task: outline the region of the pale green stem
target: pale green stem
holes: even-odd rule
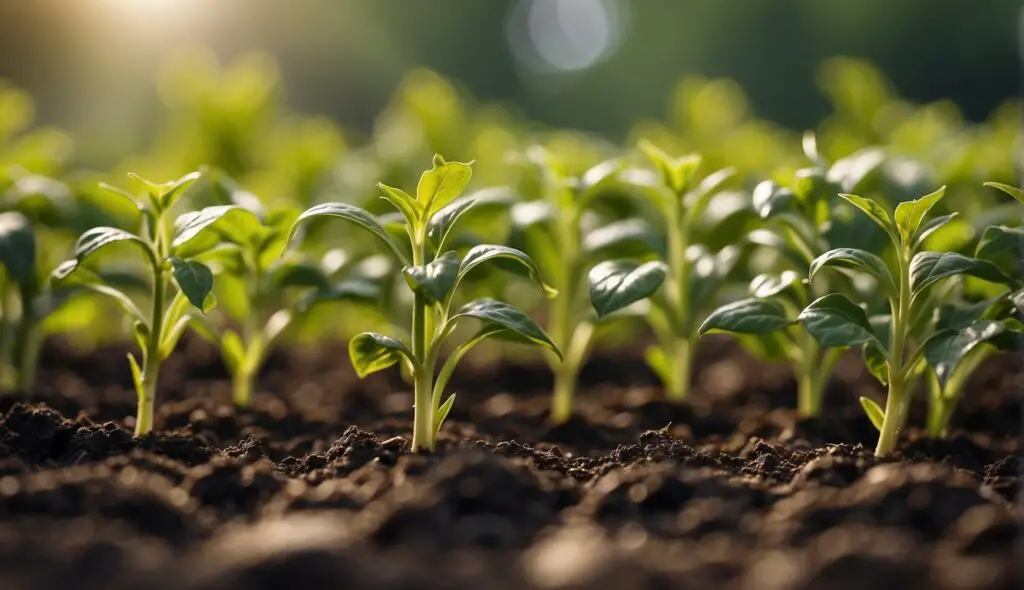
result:
[[[559,228],[559,245],[564,266],[563,280],[554,303],[550,321],[549,332],[553,340],[563,352],[563,360],[559,361],[553,354],[548,357],[554,376],[554,383],[550,419],[553,423],[560,424],[565,422],[571,417],[578,373],[583,359],[575,362],[570,358],[569,349],[573,335],[574,312],[580,280],[580,266],[581,262],[578,251],[580,239],[579,224],[579,212],[573,212],[562,218]]]
[[[682,402],[688,397],[691,385],[692,377],[694,348],[691,342],[685,338],[677,337],[674,342],[674,353],[672,369],[673,377],[670,382],[665,384],[666,395],[669,400],[675,402]]]
[[[33,347],[35,320],[34,297],[35,289],[25,285],[20,285],[19,292],[20,315],[14,340],[14,353],[17,357],[16,362],[16,391],[23,396],[30,396],[34,386],[35,366],[38,350]]]
[[[903,419],[906,390],[905,346],[910,316],[910,306],[911,296],[909,270],[910,250],[904,247],[900,253],[899,263],[900,283],[898,298],[893,310],[892,335],[892,348],[889,361],[889,385],[883,422],[875,452],[875,456],[886,456],[894,449]]]
[[[666,290],[666,298],[674,311],[673,315],[677,323],[673,328],[675,332],[675,341],[673,345],[673,365],[671,369],[675,377],[666,385],[667,398],[674,402],[683,402],[689,394],[693,367],[694,341],[687,332],[687,325],[693,323],[689,315],[690,264],[686,256],[688,237],[685,212],[683,208],[681,196],[677,195],[669,215],[668,240],[668,262],[671,281]]]
[[[579,372],[586,358],[596,326],[588,321],[576,326],[568,345],[563,350],[564,360],[556,369],[551,421],[556,424],[561,424],[566,422],[571,418],[573,410],[573,395]]]

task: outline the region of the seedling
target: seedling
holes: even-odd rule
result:
[[[854,195],[839,195],[863,212],[885,232],[895,249],[895,273],[891,272],[882,258],[864,250],[853,248],[833,249],[816,258],[810,266],[808,279],[812,280],[823,268],[832,267],[864,273],[874,278],[889,300],[890,316],[869,320],[865,310],[841,293],[830,293],[811,302],[796,319],[825,347],[862,346],[868,369],[889,387],[884,410],[868,398],[861,398],[861,403],[872,422],[880,432],[875,454],[883,457],[893,450],[901,427],[904,423],[912,389],[925,368],[926,339],[930,335],[932,310],[941,296],[929,292],[941,281],[959,275],[971,275],[990,282],[1007,283],[1013,281],[992,262],[951,252],[922,251],[923,238],[951,219],[949,215],[926,221],[927,213],[943,196],[945,187],[916,200],[900,203],[892,214],[875,201]]]
[[[654,165],[657,175],[644,170],[627,170],[618,176],[623,182],[641,189],[641,194],[647,196],[665,219],[667,236],[667,259],[668,276],[662,295],[651,300],[651,307],[646,318],[657,338],[659,344],[649,347],[645,354],[647,363],[663,382],[668,399],[677,402],[685,401],[691,386],[694,356],[701,319],[739,260],[742,248],[738,246],[727,246],[717,252],[711,252],[693,238],[704,213],[721,193],[719,188],[736,173],[733,169],[720,169],[697,182],[696,175],[702,159],[696,155],[674,158],[647,141],[641,141],[638,147]]]
[[[0,287],[0,319],[4,322],[0,326],[0,350],[3,354],[1,369],[6,370],[9,364],[13,366],[15,377],[15,391],[25,395],[33,390],[39,342],[37,327],[39,320],[36,304],[40,291],[36,264],[37,250],[36,237],[28,219],[20,213],[12,211],[0,214],[0,265],[3,271]],[[17,319],[12,332],[9,325],[15,315],[9,291],[13,288],[16,293]]]
[[[642,261],[620,258],[605,261],[605,256],[623,253],[624,247],[650,231],[646,226],[627,220],[591,230],[594,214],[589,210],[596,198],[614,184],[620,165],[617,161],[607,161],[591,168],[579,177],[571,176],[544,149],[532,148],[527,155],[533,163],[538,165],[545,178],[545,200],[519,203],[513,210],[513,221],[525,236],[528,248],[542,264],[558,291],[549,313],[548,328],[553,340],[564,352],[564,359],[551,355],[548,360],[555,377],[550,418],[555,424],[563,423],[571,417],[578,373],[586,359],[597,329],[610,315],[650,296],[660,287],[666,276],[665,265],[659,261]],[[588,309],[586,296],[588,292],[592,310]]]
[[[525,253],[503,245],[479,245],[472,248],[461,258],[455,250],[445,250],[447,239],[460,217],[474,205],[474,201],[455,201],[471,179],[472,163],[448,162],[436,154],[431,169],[423,172],[413,196],[400,189],[381,184],[382,197],[402,215],[407,240],[389,233],[377,217],[363,209],[346,203],[323,203],[301,213],[292,229],[289,241],[303,222],[320,217],[345,219],[370,232],[403,266],[402,274],[413,293],[413,301],[409,343],[383,334],[368,332],[357,335],[349,343],[350,359],[360,378],[400,363],[413,378],[415,404],[412,449],[430,451],[435,448],[437,435],[455,400],[455,393],[442,402],[442,397],[458,361],[475,345],[491,336],[542,346],[557,355],[561,354],[557,346],[531,318],[512,305],[490,299],[473,300],[452,312],[453,300],[460,285],[470,272],[488,262],[503,260],[521,266],[549,295],[555,293],[541,281],[536,265]],[[434,377],[442,346],[460,324],[473,319],[481,321],[483,326],[476,334],[455,348]]]
[[[160,363],[170,355],[179,339],[194,317],[190,306],[203,313],[213,306],[212,292],[214,277],[209,267],[193,258],[203,250],[208,235],[203,230],[228,213],[199,215],[188,213],[171,226],[169,214],[172,207],[185,190],[199,175],[194,173],[164,184],[156,184],[131,175],[145,187],[141,197],[118,188],[105,185],[106,190],[130,200],[141,214],[140,230],[135,233],[112,227],[96,227],[83,233],[76,244],[74,258],[61,263],[51,274],[57,284],[71,284],[114,298],[133,322],[133,332],[142,354],[141,366],[131,352],[128,357],[138,401],[135,435],[140,436],[151,431]],[[146,316],[127,294],[104,281],[86,265],[114,244],[129,244],[138,250],[152,274],[151,293],[151,312]]]
[[[750,241],[780,254],[784,271],[760,274],[751,281],[749,288],[751,297],[722,306],[710,314],[698,330],[701,335],[711,331],[730,332],[747,336],[741,341],[760,356],[771,359],[781,358],[792,364],[797,383],[797,407],[800,415],[811,418],[820,414],[824,392],[835,364],[842,355],[843,348],[822,348],[814,337],[795,323],[795,318],[812,300],[812,286],[805,281],[805,270],[827,247],[830,230],[835,229],[830,214],[829,200],[839,191],[856,191],[883,160],[876,150],[865,150],[830,165],[818,154],[814,133],[804,135],[804,151],[813,166],[796,171],[791,188],[769,180],[759,183],[753,193],[753,205],[766,225],[750,234]],[[852,294],[852,287],[841,277],[830,277],[830,287]]]
[[[214,189],[229,197],[220,200],[236,204],[216,205],[179,217],[178,224],[198,229],[189,243],[187,254],[198,256],[216,272],[235,279],[243,286],[242,292],[235,291],[221,308],[231,307],[240,325],[238,329],[226,328],[220,330],[204,321],[201,328],[220,347],[223,360],[232,378],[233,403],[242,410],[251,406],[255,380],[276,340],[291,326],[300,321],[318,304],[330,301],[349,300],[367,302],[379,299],[380,289],[373,283],[364,279],[336,280],[335,276],[340,270],[334,251],[317,265],[294,254],[281,258],[290,229],[298,214],[288,209],[266,212],[255,196],[242,190],[230,178],[220,173],[208,172]]]

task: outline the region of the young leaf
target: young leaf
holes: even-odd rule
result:
[[[666,276],[667,266],[658,260],[641,264],[627,260],[604,261],[592,268],[588,276],[591,303],[599,318],[603,318],[609,314],[626,307],[651,295],[659,288]]]
[[[557,290],[544,283],[540,276],[539,270],[531,258],[523,252],[511,247],[496,245],[478,245],[469,250],[459,266],[458,273],[455,283],[457,286],[475,268],[488,261],[502,259],[512,261],[522,266],[528,274],[543,290],[547,297],[552,298],[558,294]]]
[[[814,301],[803,310],[797,319],[823,347],[839,347],[852,346],[877,340],[867,316],[863,309],[841,294],[832,293],[824,296]]]
[[[542,329],[527,315],[513,306],[506,303],[490,299],[480,299],[471,302],[462,307],[449,321],[450,326],[459,318],[473,318],[481,320],[487,325],[500,327],[506,329],[510,335],[518,336],[520,340],[539,345],[553,352],[561,359],[561,352]]]
[[[174,278],[179,287],[194,307],[205,313],[209,310],[210,297],[214,282],[212,270],[203,263],[193,260],[184,260],[173,256],[170,261]]]
[[[482,211],[511,207],[516,201],[516,196],[513,191],[505,187],[491,187],[476,191],[470,194],[456,199],[433,214],[430,219],[428,226],[428,237],[440,252],[446,242],[448,237],[462,216],[473,210],[475,214]]]
[[[749,291],[755,298],[766,298],[774,296],[784,291],[793,285],[801,282],[802,278],[800,274],[791,270],[786,270],[778,275],[774,275],[765,273],[757,276],[750,282]]]
[[[860,397],[859,400],[861,405],[869,419],[876,429],[880,432],[884,421],[884,413],[877,403],[870,399],[865,397]]]
[[[657,249],[656,241],[653,236],[653,230],[647,221],[639,218],[631,218],[616,221],[590,232],[583,240],[583,249],[590,255],[599,257],[640,256],[647,254]]]
[[[349,343],[349,353],[352,364],[358,376],[363,378],[370,374],[380,371],[396,364],[405,359],[414,365],[417,364],[412,353],[405,344],[393,338],[376,333],[368,332],[355,336]]]
[[[75,248],[75,264],[80,264],[107,246],[120,242],[127,242],[137,245],[154,265],[157,263],[155,256],[149,245],[140,238],[126,231],[111,227],[97,227],[86,231],[80,237]],[[74,270],[73,266],[66,269],[66,275]]]
[[[975,348],[980,345],[997,339],[1006,332],[1006,328],[999,322],[987,320],[983,320],[975,322],[960,330],[946,329],[935,334],[924,344],[924,354],[926,359],[935,372],[940,384],[944,388],[962,360]]]
[[[402,215],[409,225],[414,226],[422,216],[423,212],[423,208],[414,198],[404,191],[398,188],[391,187],[382,183],[378,183],[378,187],[384,194],[381,198],[385,199],[395,207]]]
[[[186,213],[178,217],[175,223],[175,234],[172,244],[174,255],[180,258],[190,258],[207,251],[227,241],[243,247],[252,244],[263,230],[260,220],[252,211],[236,205],[221,205],[203,208],[199,211]]]
[[[880,227],[890,236],[894,243],[899,243],[899,237],[897,230],[890,217],[883,207],[874,201],[860,196],[848,194],[840,194],[839,196],[853,205],[865,213]]]
[[[934,218],[922,225],[917,233],[915,240],[915,248],[919,248],[929,236],[940,229],[959,215],[955,212],[949,214]]]
[[[824,253],[816,258],[811,264],[809,270],[809,279],[813,279],[820,270],[827,266],[832,266],[863,271],[875,278],[893,294],[898,293],[898,288],[888,268],[882,259],[869,252],[854,248],[837,248]]]
[[[887,385],[889,380],[889,372],[888,363],[884,354],[876,342],[866,342],[862,348],[862,355],[866,366],[871,374],[883,385]]]
[[[944,196],[946,186],[944,186],[934,192],[915,200],[902,202],[896,207],[894,216],[896,224],[903,242],[908,244],[913,241],[926,215],[937,202]]]
[[[146,186],[151,196],[159,205],[162,210],[168,209],[187,187],[200,178],[200,174],[197,170],[178,179],[164,183],[154,183],[142,178],[134,173],[128,173],[130,177]]]
[[[984,186],[995,188],[1004,192],[1024,204],[1024,190],[1003,183],[993,182],[985,182]]]
[[[586,170],[580,178],[580,188],[583,194],[585,200],[593,197],[609,182],[613,181],[616,177],[618,172],[622,169],[622,161],[618,158],[614,158],[602,162]]]
[[[967,274],[991,282],[1006,284],[1012,283],[1012,279],[1008,277],[996,266],[990,262],[964,256],[954,252],[920,252],[913,257],[910,266],[910,275],[912,291],[918,293],[927,287],[943,279],[956,275]]]
[[[440,405],[434,417],[434,426],[433,426],[435,435],[440,429],[452,409],[457,394],[453,393],[446,399],[446,401]]]
[[[975,258],[987,260],[1010,271],[1021,271],[1022,259],[1024,259],[1024,229],[1018,227],[990,226],[984,232],[975,250]]]
[[[447,162],[439,155],[435,155],[432,169],[423,173],[418,184],[416,199],[423,211],[428,215],[447,205],[454,199],[459,196],[468,184],[472,175],[471,162],[467,163],[455,162]]]
[[[314,206],[302,213],[295,222],[289,234],[288,241],[292,240],[301,222],[316,217],[338,217],[351,222],[367,230],[381,240],[403,264],[407,266],[411,264],[402,247],[372,214],[356,206],[345,203],[333,202]]]
[[[794,199],[794,193],[789,189],[770,180],[766,180],[759,183],[754,189],[752,196],[753,206],[755,210],[762,219],[766,219],[775,214],[790,208]]]
[[[452,291],[459,273],[459,262],[458,255],[453,251],[449,251],[426,265],[415,267],[405,267],[402,271],[406,281],[413,290],[420,293],[426,297],[430,303],[444,301]]]
[[[130,351],[127,355],[132,376],[132,380],[136,390],[140,394],[144,391],[143,374],[133,354]]]
[[[717,309],[710,314],[699,328],[698,334],[702,335],[709,331],[716,330],[749,334],[765,334],[788,327],[792,322],[786,315],[784,307],[778,302],[770,299],[750,298],[730,303]]]
[[[361,279],[352,279],[338,282],[323,288],[318,288],[307,294],[294,306],[299,313],[306,313],[315,306],[322,303],[341,301],[374,302],[379,300],[381,296],[381,291],[380,287],[369,281]]]
[[[0,264],[6,269],[8,276],[16,282],[22,284],[35,279],[36,261],[36,243],[34,233],[28,219],[20,213],[11,211],[0,213]]]

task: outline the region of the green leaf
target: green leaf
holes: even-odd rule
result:
[[[479,299],[466,304],[449,320],[449,324],[453,326],[455,321],[461,318],[474,318],[482,321],[488,326],[500,327],[505,329],[519,340],[539,345],[553,352],[561,359],[562,353],[535,321],[523,312],[509,304],[491,299]]]
[[[766,334],[785,328],[793,323],[786,315],[784,307],[778,302],[770,299],[749,298],[733,302],[718,308],[708,316],[698,330],[698,334],[702,335],[712,330],[751,334]]]
[[[36,242],[34,233],[28,219],[19,212],[0,212],[0,262],[6,270],[9,277],[19,284],[24,284],[35,281],[36,261]]]
[[[594,196],[610,182],[614,181],[622,167],[622,162],[620,158],[614,158],[602,162],[590,168],[584,172],[580,178],[580,188],[586,201]]]
[[[516,194],[507,187],[489,187],[456,199],[433,214],[428,225],[428,237],[437,249],[441,250],[455,226],[462,216],[473,210],[475,215],[481,211],[492,210],[496,208],[506,208],[512,206],[516,200]]]
[[[885,155],[883,151],[877,148],[865,148],[835,162],[829,169],[826,175],[828,181],[839,186],[843,191],[848,193],[858,191],[872,177],[874,172],[880,168],[885,161]]]
[[[662,184],[677,194],[683,194],[688,188],[696,171],[702,159],[696,155],[690,155],[675,159],[646,139],[642,139],[637,144],[638,148],[654,165],[660,176]]]
[[[342,301],[371,302],[379,302],[381,295],[381,288],[372,282],[362,279],[350,279],[331,284],[324,288],[318,288],[305,295],[296,305],[295,309],[301,313],[305,313],[311,310],[314,306],[324,303]]]
[[[592,268],[588,274],[589,289],[591,303],[599,318],[603,318],[612,313],[648,297],[657,291],[664,280],[667,272],[667,266],[658,260],[641,264],[628,260],[612,260],[603,262]]]
[[[860,397],[859,400],[862,407],[869,419],[876,429],[880,432],[884,421],[884,413],[881,407],[877,403],[870,399],[865,397]]]
[[[148,343],[150,336],[150,331],[146,323],[138,320],[136,320],[132,326],[133,335],[140,350],[147,350]]]
[[[630,218],[613,222],[588,233],[583,240],[583,249],[590,255],[601,258],[606,257],[612,257],[643,256],[656,250],[657,246],[653,230],[646,220],[638,218]]]
[[[296,287],[301,288],[311,288],[325,289],[330,286],[330,280],[323,268],[319,265],[304,261],[297,260],[284,262],[273,269],[270,278],[271,284],[278,289],[284,289]]]
[[[415,291],[426,297],[430,303],[443,301],[448,297],[456,283],[460,268],[458,255],[453,251],[449,251],[424,266],[411,266],[403,268],[403,274],[410,287]]]
[[[59,279],[68,276],[76,267],[101,250],[111,245],[121,242],[126,242],[137,245],[155,267],[157,261],[153,252],[149,245],[139,237],[126,231],[111,227],[97,227],[86,231],[80,237],[75,248],[75,255],[74,264],[66,267],[62,264],[59,268],[64,267],[59,277],[55,271],[54,277]]]
[[[439,431],[450,412],[456,398],[456,394],[452,393],[443,404],[441,404],[434,416],[434,423],[433,427],[435,436]]]
[[[1003,183],[993,182],[985,182],[984,185],[1004,192],[1024,204],[1024,190]]]
[[[174,255],[180,258],[190,258],[207,251],[225,242],[229,242],[242,247],[255,246],[258,239],[264,231],[259,218],[254,212],[236,205],[218,205],[204,208],[198,211],[185,213],[177,218],[172,246]]]
[[[863,271],[875,278],[888,289],[890,294],[898,293],[898,288],[888,268],[882,259],[869,252],[854,248],[837,248],[824,253],[816,258],[811,264],[809,270],[809,277],[811,281],[821,269],[827,266]]]
[[[924,356],[935,372],[941,387],[944,388],[957,369],[960,363],[973,349],[982,344],[996,341],[1005,334],[1007,330],[1005,326],[999,322],[988,320],[979,320],[959,330],[942,330],[933,335],[924,345]]]
[[[883,385],[887,385],[889,378],[889,369],[888,362],[882,350],[876,342],[866,342],[862,348],[862,356],[866,366],[871,374]]]
[[[833,293],[824,296],[814,301],[803,310],[797,319],[824,347],[839,347],[852,346],[877,340],[867,316],[863,309],[842,295]]]
[[[411,196],[401,189],[389,186],[382,183],[378,183],[378,188],[385,193],[381,198],[385,199],[395,207],[402,215],[410,226],[415,226],[423,215],[423,207]]]
[[[173,256],[170,261],[174,278],[179,287],[192,305],[203,313],[207,312],[214,281],[213,274],[209,267],[200,262],[192,260],[184,260]]]
[[[505,246],[484,244],[473,247],[467,252],[458,269],[458,273],[455,284],[457,285],[463,281],[470,271],[486,262],[494,260],[509,260],[518,264],[524,268],[528,274],[542,289],[547,297],[552,298],[558,295],[557,290],[547,285],[541,278],[539,270],[533,260],[525,253],[517,249]]]
[[[985,319],[991,310],[1002,302],[1010,305],[1009,294],[1005,299],[1001,297],[993,298],[973,303],[945,304],[940,305],[934,312],[935,325],[938,330],[954,330],[958,331],[981,319]]]
[[[989,261],[970,258],[954,252],[920,252],[913,257],[910,266],[910,275],[912,291],[917,294],[932,284],[949,277],[966,274],[991,282],[1006,284],[1012,284],[1012,279],[1008,277],[996,266]]]
[[[306,210],[298,217],[289,234],[288,241],[292,240],[300,224],[309,219],[319,217],[337,217],[351,222],[367,230],[383,242],[402,263],[407,266],[411,264],[402,247],[372,214],[359,207],[345,203],[334,202],[317,205]]]
[[[766,180],[759,183],[754,189],[752,196],[753,206],[755,210],[762,219],[766,219],[777,213],[787,210],[791,208],[794,200],[794,195],[793,191],[770,180]]]
[[[471,162],[467,163],[457,162],[447,162],[439,155],[435,155],[432,169],[423,173],[417,186],[417,192],[416,199],[424,212],[429,216],[449,203],[461,194],[470,181],[472,174]]]
[[[114,287],[90,281],[97,280],[93,277],[84,278],[76,282],[71,278],[73,273],[77,275],[83,274],[74,272],[77,268],[77,263],[74,259],[64,262],[55,269],[52,274],[54,281],[64,286],[83,288],[114,299],[123,310],[135,321],[147,322],[145,317],[129,296]]]
[[[915,240],[915,247],[920,247],[928,237],[943,227],[959,215],[955,212],[949,214],[934,218],[928,221],[922,225],[917,234]]]
[[[936,191],[915,200],[902,202],[896,207],[894,216],[897,227],[904,243],[912,243],[925,217],[931,209],[944,195],[946,186],[944,186]]]
[[[893,222],[888,214],[883,207],[874,201],[860,196],[848,194],[840,194],[839,196],[853,205],[865,213],[880,227],[890,236],[894,243],[899,243],[899,235]]]
[[[761,298],[766,298],[774,296],[788,289],[792,286],[801,283],[802,279],[800,274],[791,270],[787,270],[777,275],[764,273],[757,276],[752,280],[749,287],[749,291],[754,297]]]
[[[182,194],[185,189],[201,176],[198,171],[186,175],[178,179],[164,183],[153,183],[133,173],[127,175],[146,186],[151,197],[159,206],[161,210],[165,210],[171,207],[176,199]]]
[[[362,379],[368,375],[390,367],[405,359],[415,366],[418,364],[409,348],[403,343],[393,338],[377,333],[367,332],[355,336],[349,343],[349,353],[352,364],[358,376]]]
[[[686,213],[687,223],[691,224],[699,218],[708,207],[723,185],[736,174],[736,170],[732,168],[725,168],[708,175],[692,191],[686,195]]]
[[[192,316],[184,316],[179,318],[172,324],[165,326],[165,330],[164,335],[159,344],[158,349],[158,354],[161,361],[166,360],[173,353],[174,349],[184,332],[193,321]]]
[[[1001,226],[989,226],[985,231],[976,247],[975,258],[987,260],[1011,272],[1020,272],[1022,263],[1024,259],[1024,228]]]
[[[133,354],[129,352],[127,355],[131,372],[133,384],[137,393],[140,397],[143,395],[144,389],[143,377],[142,372]]]

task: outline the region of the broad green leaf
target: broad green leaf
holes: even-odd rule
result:
[[[989,261],[970,258],[954,252],[920,252],[913,257],[910,266],[910,275],[912,291],[918,293],[929,286],[946,278],[958,275],[970,275],[993,283],[1011,284],[1013,280],[1008,277],[996,266]]]
[[[934,218],[928,221],[922,225],[917,233],[915,240],[915,247],[920,247],[928,237],[943,227],[959,215],[955,212],[949,214]]]
[[[862,407],[871,422],[878,431],[882,430],[884,419],[884,412],[878,404],[872,400],[866,397],[860,397],[859,400]]]
[[[777,275],[767,273],[756,276],[751,282],[749,287],[749,291],[755,298],[768,298],[783,292],[792,286],[801,282],[802,278],[800,274],[791,270],[787,270]]]
[[[895,209],[894,219],[903,242],[909,244],[914,240],[924,219],[933,206],[944,196],[945,190],[944,186],[934,192],[915,200],[902,202]]]
[[[349,343],[349,353],[353,367],[360,378],[390,367],[400,362],[404,359],[415,365],[417,364],[412,353],[405,344],[393,338],[377,333],[367,332],[355,336]]]
[[[447,162],[439,155],[434,155],[432,169],[423,173],[417,186],[416,199],[424,212],[429,216],[449,203],[461,194],[470,181],[472,174],[471,162],[467,163],[457,162]]]
[[[398,259],[405,265],[411,264],[401,246],[377,219],[374,215],[358,207],[345,203],[334,202],[317,205],[305,211],[298,217],[289,234],[288,241],[292,240],[299,226],[303,221],[317,217],[335,217],[347,220],[367,230],[374,235],[387,246]]]
[[[524,268],[528,274],[543,290],[546,296],[550,298],[557,296],[558,291],[552,287],[548,286],[541,278],[539,270],[531,258],[523,252],[511,247],[485,244],[476,246],[469,250],[459,266],[455,285],[458,285],[475,268],[486,262],[494,260],[508,260],[516,263]]]
[[[865,213],[880,227],[886,232],[894,242],[899,242],[899,235],[893,221],[883,207],[874,201],[860,196],[848,194],[840,194],[839,196],[853,205]]]
[[[794,193],[789,189],[770,180],[766,180],[759,183],[754,189],[752,196],[753,206],[755,210],[762,219],[767,219],[775,214],[790,209],[794,199]]]
[[[175,223],[175,229],[172,247],[174,255],[180,258],[190,258],[207,251],[225,242],[229,242],[242,247],[254,247],[263,232],[263,227],[257,215],[248,209],[235,205],[221,205],[203,208],[199,211],[186,213],[178,217]]]
[[[854,248],[837,248],[824,253],[816,258],[811,264],[809,270],[809,277],[811,281],[822,268],[829,266],[863,271],[876,279],[889,290],[889,293],[894,294],[898,292],[897,285],[884,261],[876,255],[866,251]]]
[[[984,319],[990,310],[1002,301],[1011,304],[1008,300],[999,297],[972,303],[948,304],[941,304],[934,312],[935,325],[938,330],[960,330],[979,320]]]
[[[842,347],[858,345],[877,340],[867,316],[863,309],[841,294],[832,293],[824,296],[814,301],[801,312],[797,319],[824,347]]]
[[[535,321],[523,312],[509,304],[491,299],[480,299],[471,302],[462,307],[449,321],[452,326],[459,318],[473,318],[483,321],[486,325],[504,328],[519,340],[539,345],[553,352],[561,359],[562,353]]]
[[[866,366],[871,374],[883,385],[887,385],[889,378],[889,368],[887,360],[884,354],[876,342],[866,342],[862,348],[862,356]]]
[[[985,343],[992,343],[1007,350],[1015,348],[1016,337],[1004,338],[1008,331],[1004,325],[998,322],[989,320],[979,320],[959,330],[948,329],[937,332],[924,344],[924,355],[928,363],[934,370],[941,387],[945,387],[961,362],[976,347]]]
[[[452,393],[446,400],[445,402],[441,404],[434,416],[434,423],[433,427],[435,436],[437,434],[450,412],[456,398],[456,394]]]
[[[609,314],[624,308],[655,293],[664,280],[667,272],[667,266],[658,260],[641,264],[627,260],[604,261],[592,268],[588,274],[589,291],[591,303],[599,318],[603,318]]]
[[[589,254],[600,258],[615,257],[644,256],[658,249],[653,229],[647,221],[639,218],[630,218],[613,222],[588,233],[583,240],[583,249]]]
[[[382,183],[378,183],[378,187],[384,194],[381,198],[385,199],[394,206],[410,226],[415,226],[423,214],[423,209],[422,205],[406,192],[398,188],[389,186]]]
[[[456,199],[433,214],[428,225],[428,237],[439,251],[443,247],[458,221],[472,209],[475,216],[483,211],[493,210],[497,208],[508,208],[516,202],[516,195],[512,190],[506,187],[489,187]]]
[[[406,281],[413,290],[426,297],[429,303],[445,301],[453,289],[459,274],[459,262],[458,255],[453,251],[448,251],[426,265],[405,267],[402,271]]]
[[[1012,273],[1021,274],[1024,263],[1024,228],[1000,226],[989,226],[985,231],[976,247],[975,258],[987,260]]]
[[[770,299],[749,298],[733,302],[717,309],[708,316],[698,330],[698,334],[702,335],[712,330],[751,334],[765,334],[782,329],[793,323],[786,315],[784,307],[778,302]]]
[[[111,227],[97,227],[86,231],[80,237],[75,248],[75,262],[80,264],[106,247],[121,242],[126,242],[137,245],[152,264],[157,264],[154,254],[148,244],[139,237],[123,230]],[[70,268],[68,272],[74,269]]]
[[[1024,190],[1003,183],[993,182],[985,182],[984,185],[993,188],[1000,190],[1004,192],[1024,204]]]
[[[192,305],[203,313],[207,313],[214,281],[213,274],[209,267],[202,263],[194,260],[184,260],[173,256],[170,261],[174,278],[179,287]]]
[[[9,277],[19,284],[35,281],[36,261],[36,242],[34,233],[28,219],[20,213],[11,211],[0,213],[0,263],[6,270]]]

